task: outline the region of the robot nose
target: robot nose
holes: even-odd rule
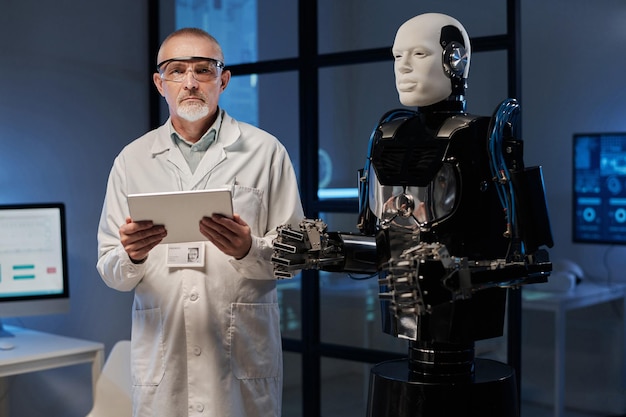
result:
[[[404,56],[402,56],[395,61],[395,64],[396,70],[402,73],[407,73],[412,71],[413,69],[409,62],[408,57]]]

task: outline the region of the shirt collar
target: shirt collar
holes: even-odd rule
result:
[[[223,117],[222,110],[218,108],[216,120],[200,139],[196,143],[192,143],[184,139],[181,135],[177,133],[170,119],[169,126],[170,136],[174,145],[186,144],[188,146],[194,151],[205,152],[211,144],[217,141]]]

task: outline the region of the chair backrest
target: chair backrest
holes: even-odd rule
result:
[[[132,386],[130,358],[130,340],[123,340],[117,342],[112,349],[103,367],[102,372],[97,381],[94,401],[94,405],[87,417],[132,417]]]

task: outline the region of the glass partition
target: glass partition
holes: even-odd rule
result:
[[[358,179],[357,170],[363,168],[366,160],[369,140],[371,134],[381,116],[387,111],[402,106],[397,99],[391,54],[388,62],[321,68],[319,78],[320,125],[319,146],[325,157],[320,159],[320,188],[330,189],[343,188],[356,188]]]
[[[241,76],[234,74],[229,85],[220,98],[220,106],[236,119],[259,127],[277,137],[286,148],[298,174],[299,144],[299,123],[298,114],[299,110],[297,88],[297,72],[281,72],[258,75],[254,74]]]
[[[224,50],[226,64],[231,65],[256,62],[266,60],[297,56],[297,2],[286,0],[278,0],[266,1],[259,0],[215,1],[199,1],[177,0],[175,6],[176,24],[177,28],[193,26],[203,28],[216,37],[221,44]]]
[[[371,365],[362,363],[343,360],[323,358],[321,367],[322,375],[322,389],[321,396],[322,400],[321,409],[323,416],[333,417],[361,417],[366,415],[368,394],[369,376]]]
[[[283,385],[282,408],[282,417],[302,417],[302,360],[301,355],[289,352],[283,352]]]
[[[453,16],[462,23],[471,37],[487,36],[506,33],[506,2],[494,0],[475,2],[460,0],[451,0],[444,2],[437,0],[424,0],[417,2],[402,0],[389,0],[382,2],[375,0],[362,0],[357,2],[329,0],[318,0],[319,54],[366,49],[392,46],[397,28],[405,21],[418,14],[435,11]],[[488,10],[488,12],[476,12],[480,10]]]

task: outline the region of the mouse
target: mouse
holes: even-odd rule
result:
[[[0,350],[10,350],[14,348],[15,347],[12,343],[8,342],[0,342]]]

